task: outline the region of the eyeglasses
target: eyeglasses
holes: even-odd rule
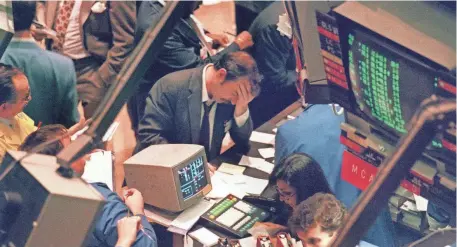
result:
[[[278,194],[283,197],[288,198],[289,198],[295,195],[297,193],[295,192],[284,192],[280,190],[278,186],[275,186],[275,188]]]
[[[22,99],[22,101],[27,102],[29,102],[31,99],[31,95],[32,97],[31,92],[30,90],[29,90],[25,97]]]

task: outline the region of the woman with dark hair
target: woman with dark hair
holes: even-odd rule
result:
[[[269,183],[275,186],[280,200],[286,204],[289,208],[288,210],[280,210],[276,216],[273,223],[269,222],[261,223],[257,223],[254,227],[259,227],[268,231],[270,235],[274,235],[276,232],[284,230],[287,231],[287,227],[286,227],[288,220],[296,206],[310,197],[319,192],[332,194],[329,184],[319,164],[311,157],[303,153],[294,153],[282,159],[272,172]]]
[[[303,153],[294,153],[281,160],[279,164],[274,169],[270,178],[270,184],[274,184],[279,195],[279,199],[285,203],[293,209],[296,205],[310,197],[316,193],[320,192],[325,193],[332,193],[330,187],[320,166],[313,158]]]

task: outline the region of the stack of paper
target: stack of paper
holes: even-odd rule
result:
[[[274,166],[275,165],[269,162],[268,162],[261,158],[257,158],[246,156],[242,156],[241,161],[240,159],[239,165],[249,167],[255,168],[269,174],[273,171]]]
[[[206,212],[214,203],[214,202],[203,199],[199,202],[199,203],[187,209],[179,215],[176,219],[172,221],[170,226],[168,229],[168,231],[184,235],[189,231],[198,220],[202,214]]]
[[[219,238],[217,235],[210,231],[206,228],[201,228],[189,234],[192,238],[193,238],[197,240],[201,243],[202,243],[204,247],[210,247],[216,245],[218,242]]]
[[[235,165],[230,164],[226,163],[222,163],[220,167],[217,170],[217,171],[228,174],[233,175],[239,174],[243,174],[243,173],[246,168],[246,167]]]
[[[288,14],[283,14],[279,16],[279,20],[277,24],[277,29],[283,36],[287,36],[290,40],[292,37],[292,31],[290,21],[287,15]]]
[[[222,198],[228,195],[228,194],[232,194],[242,199],[246,194],[259,195],[261,194],[268,184],[268,180],[254,178],[252,177],[240,174],[234,175],[223,173],[216,171],[211,178],[212,186],[212,191],[205,197],[212,198]]]

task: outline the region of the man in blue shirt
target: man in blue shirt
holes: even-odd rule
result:
[[[56,53],[44,50],[38,46],[36,42],[32,36],[30,28],[35,15],[36,3],[31,1],[12,1],[15,33],[15,34],[8,47],[2,57],[1,61],[6,64],[16,67],[22,70],[27,77],[30,85],[32,98],[28,105],[25,107],[24,111],[37,125],[41,124],[45,125],[50,124],[61,124],[68,128],[74,125],[80,121],[80,117],[77,110],[78,98],[76,87],[76,76],[73,62],[68,58]]]
[[[114,246],[118,240],[117,222],[125,217],[132,215],[141,217],[141,227],[144,229],[137,233],[136,239],[132,246],[145,247],[157,247],[157,239],[154,230],[144,214],[144,202],[141,193],[135,189],[130,189],[126,191],[122,199],[115,193],[108,188],[106,184],[100,183],[89,183],[105,198],[106,202],[91,234],[87,246]],[[41,128],[29,135],[18,150],[25,151],[29,151],[38,145],[53,139],[61,137],[61,141],[56,142],[47,146],[44,150],[40,151],[41,154],[52,155],[57,155],[64,147],[70,143],[67,131],[62,125],[49,125]],[[86,158],[81,158],[72,164],[71,167],[77,174],[83,174]]]

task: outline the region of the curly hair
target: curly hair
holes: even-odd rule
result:
[[[299,231],[306,231],[315,224],[319,225],[324,232],[333,233],[341,227],[347,213],[346,209],[342,203],[331,194],[317,193],[300,203],[294,211],[293,216],[289,220],[289,227],[295,235]]]

